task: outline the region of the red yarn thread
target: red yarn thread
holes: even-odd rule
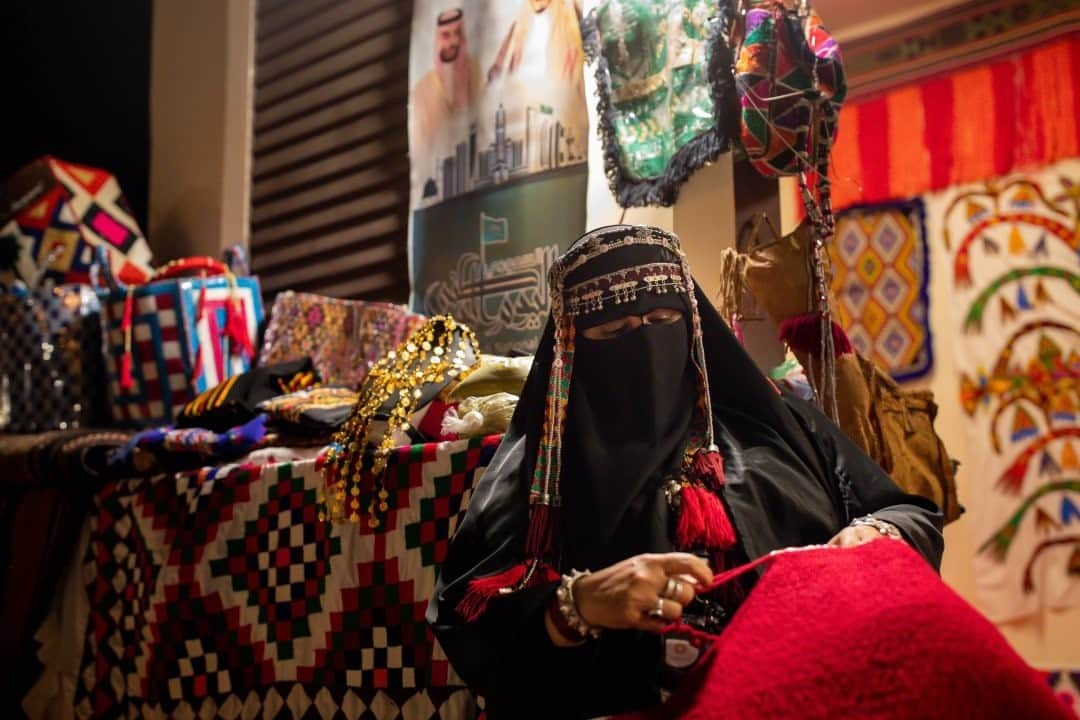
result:
[[[206,284],[205,273],[203,273],[201,280],[201,285],[196,305],[195,333],[196,337],[196,352],[194,362],[194,369],[191,381],[194,384],[202,375],[202,368],[203,344],[198,337],[198,329],[204,317],[206,301]]]
[[[545,583],[558,581],[561,575],[547,563],[539,563],[529,577],[528,582],[521,584],[525,579],[530,567],[528,563],[519,563],[500,573],[475,579],[471,581],[465,594],[456,607],[456,612],[467,622],[475,621],[485,612],[489,601],[500,594],[503,589],[522,589]]]
[[[132,353],[133,311],[134,299],[132,290],[130,286],[126,295],[121,325],[121,329],[124,335],[124,350],[121,357],[120,372],[120,387],[125,390],[129,390],[135,386],[132,371],[133,360]]]
[[[699,547],[727,549],[733,546],[736,538],[734,529],[720,499],[711,491],[703,487],[688,485],[683,487],[680,493],[680,510],[675,539],[681,548]]]
[[[249,334],[248,327],[245,321],[245,314],[243,304],[238,298],[230,297],[226,303],[226,332],[231,342],[231,346],[234,351],[239,350],[239,354],[249,362],[253,360],[255,356],[254,346]]]
[[[806,313],[784,319],[780,324],[779,333],[779,339],[788,344],[795,352],[811,353],[819,351],[821,344],[821,337],[820,326],[821,316],[816,313]],[[852,352],[852,345],[845,331],[835,321],[831,321],[833,341],[836,356],[844,355]]]

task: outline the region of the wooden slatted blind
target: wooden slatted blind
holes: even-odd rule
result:
[[[252,265],[268,297],[285,288],[340,297],[405,301],[408,293],[406,246],[409,192],[407,146],[408,54],[412,2],[405,0],[258,0],[256,19],[255,100],[252,173],[251,244]]]

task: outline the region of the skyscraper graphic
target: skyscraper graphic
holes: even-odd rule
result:
[[[554,169],[585,160],[577,151],[577,143],[567,127],[557,120],[551,106],[526,106],[524,114],[524,136],[516,139],[508,135],[506,109],[500,104],[494,114],[494,139],[486,148],[481,148],[476,123],[471,124],[467,138],[455,146],[453,155],[435,163],[436,175],[441,177],[441,198],[445,200],[482,187],[501,184],[520,174]]]

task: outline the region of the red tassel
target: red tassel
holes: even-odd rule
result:
[[[233,348],[239,348],[241,354],[248,361],[253,360],[255,355],[252,341],[249,335],[247,324],[245,320],[242,305],[236,299],[230,299],[226,305],[226,332]]]
[[[124,390],[131,390],[134,386],[132,371],[133,359],[132,354],[133,310],[134,301],[133,290],[129,287],[125,298],[125,302],[121,324],[121,329],[124,335],[124,350],[121,357],[120,372],[120,387]]]
[[[821,317],[815,313],[806,313],[785,319],[781,322],[779,332],[779,339],[788,344],[795,352],[814,353],[820,351],[821,339],[820,327]],[[831,325],[835,355],[840,356],[853,352],[852,345],[846,333],[835,321],[831,321]]]
[[[126,351],[121,357],[120,372],[120,387],[124,390],[130,390],[134,385],[134,381],[132,373],[132,356],[130,351]]]
[[[485,612],[489,601],[506,590],[522,589],[544,583],[557,582],[560,577],[559,573],[546,563],[540,563],[530,575],[525,585],[518,587],[525,579],[529,568],[529,563],[521,563],[512,566],[503,572],[488,576],[476,578],[469,583],[466,593],[456,607],[457,613],[467,622],[475,621]]]
[[[735,544],[735,532],[727,515],[726,510],[718,497],[708,489],[693,485],[683,486],[680,495],[680,511],[676,534],[676,540],[679,546],[685,548],[702,547],[712,549],[727,549]]]
[[[202,375],[203,371],[203,365],[202,361],[203,351],[203,345],[198,336],[198,329],[204,317],[205,306],[206,302],[206,284],[205,273],[203,273],[201,279],[201,285],[196,304],[195,333],[196,350],[194,361],[194,368],[191,380],[193,387]]]
[[[691,478],[712,489],[718,489],[724,485],[725,477],[722,456],[718,450],[702,448],[695,453],[689,470]]]
[[[526,555],[530,557],[550,557],[555,548],[556,530],[558,526],[558,510],[550,505],[541,503],[536,503],[531,506],[530,513],[530,518],[525,547]]]

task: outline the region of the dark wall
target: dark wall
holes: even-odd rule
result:
[[[138,221],[145,231],[149,177],[149,103],[152,0],[3,0],[0,4],[0,67],[3,71],[0,105],[0,179],[42,154],[50,154],[69,161],[103,168],[115,173]]]

